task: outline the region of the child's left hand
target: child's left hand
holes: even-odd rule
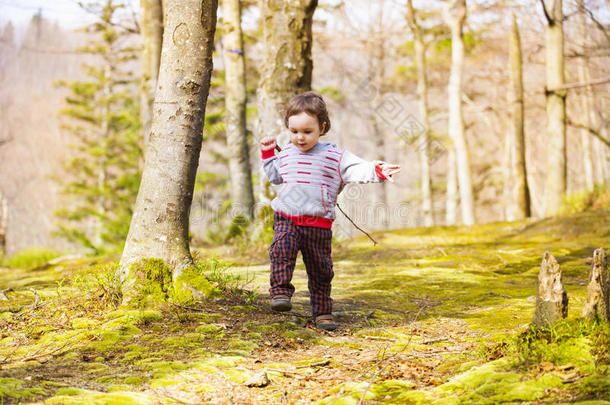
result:
[[[397,173],[400,172],[400,166],[398,165],[385,162],[378,162],[376,165],[376,169],[378,169],[381,174],[390,182],[394,182],[392,176]]]

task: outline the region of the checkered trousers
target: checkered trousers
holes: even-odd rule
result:
[[[271,296],[282,294],[292,297],[295,289],[291,283],[298,251],[301,250],[308,277],[308,286],[312,311],[314,316],[332,313],[331,284],[334,275],[331,254],[331,243],[332,233],[331,229],[309,226],[296,225],[292,220],[274,212],[274,238],[269,250],[271,264],[270,279],[270,292]]]

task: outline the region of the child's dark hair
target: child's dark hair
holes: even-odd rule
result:
[[[317,117],[321,131],[323,127],[323,131],[321,135],[327,134],[331,126],[325,101],[323,99],[321,95],[312,91],[308,91],[292,98],[288,103],[286,110],[284,121],[286,127],[288,128],[288,122],[290,117],[302,113],[300,112],[305,112],[313,116]],[[323,123],[325,123],[324,129]]]

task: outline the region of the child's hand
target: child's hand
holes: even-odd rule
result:
[[[265,151],[272,150],[276,147],[277,143],[276,138],[271,136],[268,136],[260,140],[261,151]]]
[[[400,166],[398,165],[385,162],[380,162],[376,164],[376,169],[378,169],[382,176],[383,175],[389,182],[394,182],[392,176],[397,173],[400,172]]]

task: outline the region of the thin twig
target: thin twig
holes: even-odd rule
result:
[[[337,207],[341,212],[356,228],[367,236],[374,244],[375,245],[379,243],[375,240],[375,239],[371,237],[371,235],[358,226],[343,210],[337,202],[336,205]],[[283,150],[279,147],[280,146],[276,144],[275,148],[279,153]]]
[[[330,360],[327,359],[325,360],[309,364],[304,365],[300,365],[296,367],[297,369],[304,368],[317,367],[321,367],[326,366],[330,364]]]
[[[358,405],[362,404],[367,393],[370,389],[378,375],[382,373],[390,364],[390,360],[396,356],[401,353],[409,347],[412,339],[414,335],[416,328],[413,328],[409,336],[407,343],[403,346],[401,350],[393,354],[386,359],[386,364],[379,370],[373,375],[369,381],[369,383],[363,392],[359,401]],[[424,308],[422,306],[419,310],[415,317],[413,322],[416,322]]]
[[[7,288],[0,291],[0,299],[4,301],[9,301],[8,297],[6,295],[7,293],[15,291],[12,289],[14,288]]]

